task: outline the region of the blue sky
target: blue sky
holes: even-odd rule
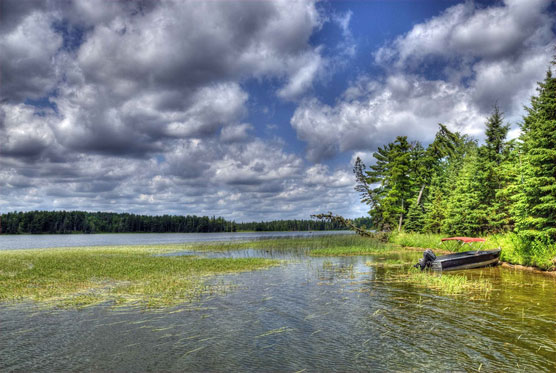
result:
[[[402,135],[426,144],[432,140],[439,122],[482,141],[485,120],[497,102],[512,127],[511,136],[517,136],[524,107],[548,68],[555,46],[555,4],[549,0],[464,1],[197,1],[5,1],[0,2],[0,139],[0,211],[47,209],[122,211],[135,213],[215,215],[238,221],[307,218],[314,213],[332,211],[351,217],[364,215],[367,208],[359,203],[351,168],[357,155],[369,163],[376,148]]]

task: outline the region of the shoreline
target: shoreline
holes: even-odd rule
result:
[[[519,264],[514,264],[505,261],[499,260],[499,265],[506,268],[527,271],[535,273],[547,275],[551,276],[556,277],[556,270],[544,270],[540,268],[533,266],[527,266]],[[443,254],[441,255],[456,253],[456,251],[451,251],[443,249],[431,248],[426,248],[409,246],[397,245],[400,247],[412,251],[418,251],[422,252],[428,249],[432,250],[433,252]]]

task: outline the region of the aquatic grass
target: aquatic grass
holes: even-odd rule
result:
[[[38,250],[17,250],[0,252],[0,301],[6,302],[31,301],[53,306],[82,306],[109,301],[119,304],[135,304],[153,307],[170,306],[195,299],[206,293],[217,291],[215,287],[207,285],[206,278],[219,274],[247,271],[265,268],[280,263],[275,260],[259,258],[203,258],[188,256],[156,256],[152,254],[175,251],[178,247],[183,250],[183,245],[96,247]]]
[[[252,249],[271,251],[289,252],[294,251],[302,251],[310,256],[340,256],[367,255],[392,251],[401,249],[372,238],[364,237],[352,234],[341,235],[284,238],[234,242],[217,242],[189,244],[185,246],[185,250],[196,251],[222,251]]]
[[[487,296],[492,290],[492,284],[484,278],[470,278],[461,274],[452,274],[427,271],[421,271],[411,267],[407,272],[394,275],[391,280],[394,282],[402,282],[411,284],[415,286],[424,288],[436,291],[443,295],[448,295],[477,294],[483,296]]]
[[[397,268],[408,267],[415,264],[417,260],[403,259],[398,259],[389,258],[385,259],[380,259],[376,261],[367,261],[365,264],[368,266],[372,266],[392,268]]]

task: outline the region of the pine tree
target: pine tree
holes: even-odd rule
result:
[[[490,207],[489,212],[489,231],[495,233],[512,231],[515,225],[514,218],[512,211],[515,199],[519,192],[520,186],[520,171],[519,162],[520,152],[516,140],[511,140],[505,144],[502,160],[497,169],[498,176],[500,184],[500,188],[496,190],[494,201]]]
[[[543,236],[556,241],[556,79],[552,75],[552,71],[548,69],[544,81],[539,83],[537,96],[533,96],[531,100],[531,106],[526,108],[527,113],[522,124],[522,134],[520,138],[522,142],[522,168],[523,180],[517,200],[516,211],[516,228],[520,235],[528,240],[544,239]]]
[[[478,151],[475,149],[470,151],[465,158],[461,169],[455,181],[454,187],[449,197],[443,231],[451,234],[462,235],[478,235],[487,230],[488,226],[487,217],[487,213],[481,200],[483,187],[477,175],[479,170]]]
[[[410,198],[412,185],[409,174],[411,159],[411,148],[406,136],[398,136],[392,145],[391,143],[389,156],[390,162],[385,180],[389,185],[389,189],[383,201],[383,213],[384,219],[392,229],[397,226],[397,230],[400,231],[409,206],[408,202]]]
[[[439,228],[432,221],[432,215],[438,217],[435,210],[434,214],[429,214],[431,204],[426,202],[427,198],[428,190],[435,178],[438,182],[438,176],[444,173],[445,167],[453,157],[457,157],[458,151],[464,139],[460,134],[449,131],[447,127],[439,123],[439,129],[435,136],[435,140],[424,150],[422,146],[417,142],[412,149],[412,159],[411,163],[412,167],[411,176],[414,186],[413,196],[414,200],[409,209],[404,229],[408,231],[423,232],[432,230],[436,232]],[[438,198],[442,194],[435,193],[436,203],[441,203]]]
[[[488,212],[488,225],[487,230],[493,232],[500,231],[508,220],[509,214],[509,204],[502,204],[497,198],[498,192],[505,187],[507,182],[502,171],[506,153],[506,137],[510,126],[503,124],[503,115],[496,104],[493,111],[487,121],[485,130],[486,140],[484,145],[480,147],[476,176],[482,187],[480,191],[478,209]]]
[[[438,182],[438,177],[433,180],[429,195],[426,202],[424,204],[425,215],[423,220],[424,222],[422,232],[440,233],[442,230],[443,224],[446,217],[446,209],[447,199],[444,193],[444,189]]]
[[[432,174],[431,165],[435,161],[419,142],[415,142],[411,144],[410,155],[410,163],[409,178],[411,182],[411,189],[408,209],[403,228],[407,231],[416,232],[422,232],[424,224],[424,215],[423,196],[426,194],[425,189],[430,183],[430,179]]]
[[[409,175],[411,166],[411,146],[405,136],[398,136],[394,142],[379,148],[373,155],[376,160],[375,164],[370,166],[370,170],[366,171],[363,163],[357,158],[354,170],[357,182],[355,189],[360,193],[362,201],[371,206],[370,214],[373,222],[373,226],[380,230],[390,231],[396,228],[400,229],[407,214],[412,188],[412,183]]]

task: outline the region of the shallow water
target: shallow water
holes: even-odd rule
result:
[[[129,233],[107,234],[75,234],[63,235],[59,234],[21,235],[0,235],[0,250],[15,249],[50,248],[63,247],[98,246],[121,245],[169,244],[180,243],[205,242],[238,241],[248,240],[293,237],[308,237],[326,235],[338,235],[353,234],[353,231],[303,231],[301,232],[243,232],[209,233]]]
[[[556,372],[556,280],[551,277],[498,267],[460,272],[472,277],[488,278],[495,288],[487,298],[471,294],[464,296],[442,296],[437,293],[390,280],[397,270],[368,264],[388,257],[309,258],[303,251],[288,252],[245,250],[226,253],[201,253],[208,256],[260,256],[286,259],[286,264],[266,270],[216,277],[212,283],[232,283],[236,286],[229,293],[207,297],[200,302],[158,311],[128,308],[115,308],[107,305],[75,310],[40,310],[31,305],[0,305],[0,370],[39,371],[63,370],[84,371],[301,371],[470,371],[468,370]]]

